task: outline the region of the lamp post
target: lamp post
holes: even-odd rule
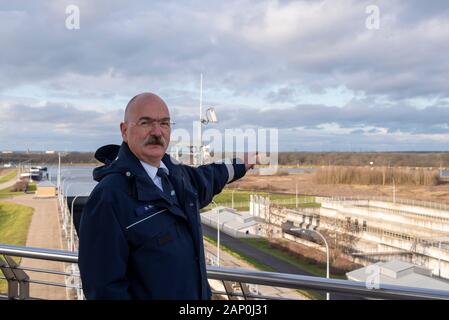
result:
[[[439,242],[439,247],[438,247],[440,251],[438,259],[438,276],[441,277],[441,239]]]
[[[75,181],[74,183],[70,183],[67,187],[67,190],[63,193],[65,193],[65,196],[63,195],[64,212],[63,217],[63,229],[65,233],[65,234],[67,238],[67,225],[68,215],[67,200],[67,196],[68,192],[72,186],[73,185],[77,183]]]
[[[76,178],[85,177],[90,177],[89,175],[81,174],[75,174],[66,177],[62,179],[62,182],[58,191],[58,196],[61,209],[63,206],[63,196],[65,184],[66,180],[71,180]]]
[[[217,213],[217,266],[221,265],[220,264],[220,215],[219,211],[218,206],[215,201],[212,200],[211,202],[215,205],[215,209]]]
[[[66,197],[64,197],[64,192],[66,195],[70,187],[73,183],[68,185],[66,191],[65,188],[66,187],[65,182],[68,180],[74,179],[76,177],[71,176],[63,179],[61,185],[60,184],[60,189],[58,192],[59,201],[63,220],[63,228],[66,233],[66,214],[67,208],[64,200],[66,200]]]
[[[298,184],[296,181],[295,188],[295,207],[297,210],[298,206]]]
[[[237,189],[233,189],[232,192],[232,209],[234,209],[234,193],[236,190]]]
[[[327,242],[325,238],[321,233],[317,231],[312,229],[296,228],[291,228],[290,231],[300,231],[301,233],[305,233],[306,231],[310,231],[314,232],[319,235],[324,242],[326,249],[327,268],[326,269],[326,278],[329,279],[329,247]],[[326,300],[330,300],[330,295],[328,291],[326,294]]]

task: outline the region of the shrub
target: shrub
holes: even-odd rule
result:
[[[440,180],[438,170],[433,170],[421,168],[402,168],[380,167],[375,168],[365,167],[350,167],[328,166],[317,170],[314,174],[314,181],[319,184],[347,184],[370,185],[400,185],[417,185],[434,186],[439,184]]]

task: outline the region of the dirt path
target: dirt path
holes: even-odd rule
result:
[[[249,189],[276,192],[285,192],[294,194],[297,186],[299,194],[330,196],[380,196],[393,197],[393,186],[361,185],[334,185],[318,184],[313,181],[313,174],[309,173],[304,174],[292,174],[284,176],[271,176],[247,175],[242,179],[231,184],[230,187],[238,187],[244,189]],[[444,183],[436,186],[406,186],[402,185],[396,187],[396,197],[400,198],[414,200],[431,201],[441,203],[449,203],[449,183]]]
[[[61,234],[61,228],[58,217],[58,213],[57,198],[38,199],[34,198],[34,194],[21,195],[5,201],[7,201],[31,207],[34,209],[32,220],[29,228],[26,246],[31,247],[54,249],[62,249]],[[60,300],[67,299],[66,288],[30,283],[30,296],[43,299]],[[37,268],[49,269],[59,271],[64,271],[64,266],[62,263],[49,261],[24,258],[21,263],[22,266]],[[64,276],[36,272],[26,271],[31,280],[37,280],[64,283]]]

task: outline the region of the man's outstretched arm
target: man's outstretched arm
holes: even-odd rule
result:
[[[256,153],[250,153],[245,155],[243,160],[238,158],[222,163],[214,163],[197,167],[199,168],[188,167],[188,171],[192,182],[198,191],[198,197],[200,204],[200,208],[207,206],[212,200],[214,196],[222,191],[226,184],[237,180],[243,177],[249,169],[253,167],[256,162]]]

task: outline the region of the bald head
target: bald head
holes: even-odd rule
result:
[[[168,108],[165,102],[157,95],[153,93],[148,92],[144,92],[137,95],[132,98],[128,103],[125,109],[124,122],[132,121],[132,116],[136,113],[138,109],[144,108],[146,107],[163,109],[168,112]]]
[[[131,151],[138,159],[154,166],[159,167],[160,161],[164,155],[170,141],[170,135],[171,131],[170,124],[170,116],[168,108],[166,104],[160,97],[155,94],[146,92],[135,96],[130,100],[125,109],[124,120],[120,125],[123,141],[127,143]]]

